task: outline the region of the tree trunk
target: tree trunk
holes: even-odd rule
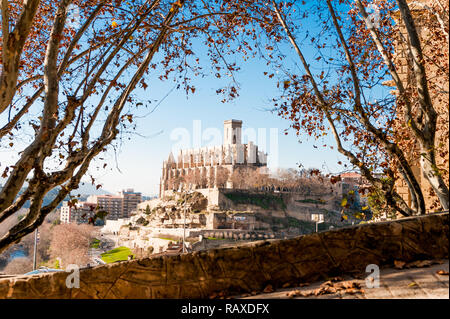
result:
[[[425,177],[429,182],[437,196],[444,210],[449,210],[449,190],[442,177],[436,164],[435,151],[434,152],[435,142],[435,137],[437,121],[437,113],[433,105],[428,86],[428,81],[425,68],[421,43],[412,15],[406,0],[397,0],[400,12],[408,34],[410,45],[409,44],[413,67],[415,84],[417,88],[418,98],[419,105],[424,114],[425,121],[422,132],[418,137],[416,133],[421,149],[420,163]]]
[[[444,210],[449,210],[449,191],[437,167],[435,160],[435,155],[434,151],[429,151],[429,147],[427,153],[427,148],[421,147],[421,153],[420,164],[423,171],[423,175],[428,181],[432,187],[438,198]]]

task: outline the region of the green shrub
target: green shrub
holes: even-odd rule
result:
[[[110,263],[118,261],[123,261],[128,260],[128,255],[133,255],[133,259],[135,256],[128,247],[121,246],[121,247],[116,248],[102,254],[101,255],[101,259],[107,263]]]
[[[98,249],[99,248],[100,240],[99,240],[95,238],[91,241],[90,248],[94,248]]]
[[[225,196],[236,204],[246,204],[255,205],[261,207],[265,209],[276,209],[280,208],[285,209],[286,205],[281,197],[276,196],[269,194],[250,194],[239,192],[226,193]]]

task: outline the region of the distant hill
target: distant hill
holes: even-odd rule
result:
[[[80,183],[79,188],[75,190],[71,191],[71,195],[74,196],[81,195],[78,200],[85,201],[89,195],[106,195],[111,193],[107,191],[102,189],[98,189],[93,185],[89,183]],[[56,187],[47,193],[43,200],[43,206],[50,204],[57,195],[60,187]],[[27,201],[23,206],[23,208],[29,208],[31,202]],[[25,190],[25,188],[22,188],[18,195],[19,197]],[[63,201],[67,201],[71,199],[67,196]],[[59,208],[62,206],[62,202],[56,207]],[[0,185],[1,190],[2,185]]]

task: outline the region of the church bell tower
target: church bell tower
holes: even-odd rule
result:
[[[239,144],[241,144],[241,137],[242,121],[240,120],[235,120],[231,119],[233,120],[228,120],[224,121],[224,145]]]

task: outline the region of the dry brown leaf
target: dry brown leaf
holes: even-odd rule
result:
[[[273,285],[268,284],[270,285],[267,285],[263,291],[265,293],[270,293],[274,291],[273,287],[271,286]]]
[[[321,285],[321,287],[313,291],[314,295],[316,296],[326,294],[332,294],[337,292],[337,289],[331,285],[330,284],[329,286],[327,281],[326,285]]]
[[[307,283],[300,283],[298,286],[301,287],[308,286],[311,284]]]
[[[313,292],[315,296],[317,296],[321,294],[322,294],[322,289],[319,288],[319,289],[314,290]]]
[[[322,283],[320,287],[317,289],[313,291],[314,295],[316,296],[325,294],[344,293],[354,294],[359,293],[364,293],[364,290],[361,289],[361,287],[360,283],[352,281],[345,281],[334,283],[330,281],[325,281],[327,282]]]
[[[439,275],[444,275],[449,276],[449,272],[444,270],[439,270],[435,272]]]
[[[319,286],[324,287],[329,286],[333,286],[333,283],[331,281],[327,281],[323,283]]]
[[[337,288],[333,287],[328,287],[325,291],[325,293],[331,293],[329,294],[335,293],[337,292]]]
[[[344,291],[349,294],[354,294],[358,292],[355,288],[348,288]]]
[[[286,294],[289,298],[291,298],[299,296],[308,296],[308,294],[306,293],[301,292],[303,291],[298,290],[294,290],[289,292]]]
[[[282,288],[286,288],[290,286],[290,283],[284,283],[286,284],[282,285]]]
[[[352,281],[345,281],[337,283],[334,286],[340,289],[344,289],[355,288],[360,289],[360,284],[356,282]]]
[[[342,282],[342,287],[346,289],[350,289],[354,287],[354,282],[348,281],[344,282]]]
[[[397,269],[403,269],[406,263],[407,262],[395,260],[394,263],[394,267]]]

